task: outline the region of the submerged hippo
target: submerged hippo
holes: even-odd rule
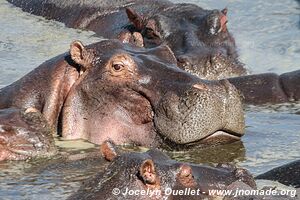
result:
[[[275,168],[269,171],[264,173],[257,176],[256,179],[265,179],[270,180],[277,181],[283,184],[292,186],[296,188],[300,188],[300,160],[297,160],[281,166]]]
[[[147,48],[156,46],[162,44],[166,44],[171,48],[175,55],[179,65],[177,65],[183,69],[202,78],[209,79],[217,79],[235,76],[245,75],[246,71],[241,62],[239,62],[234,39],[228,31],[226,24],[227,22],[227,9],[221,10],[205,10],[193,4],[175,4],[166,0],[156,0],[152,1],[144,0],[115,0],[95,1],[91,0],[85,1],[74,0],[70,1],[52,0],[7,0],[10,2],[28,12],[65,23],[67,27],[77,28],[95,31],[97,35],[106,38],[114,39],[119,38],[125,42],[131,40],[135,41],[139,46],[143,46]]]
[[[257,104],[255,105],[270,103],[274,104],[279,103],[299,101],[300,99],[300,70],[289,72],[279,75],[273,73],[269,73],[257,74],[226,79],[236,87],[243,96],[244,102],[248,104]]]
[[[227,19],[227,8],[221,11],[217,10],[205,10],[193,4],[177,4],[164,0],[156,0],[152,1],[140,0],[126,0],[118,1],[114,0],[96,1],[79,1],[74,0],[70,1],[50,0],[7,0],[10,2],[28,12],[65,23],[69,27],[85,29],[95,31],[97,35],[107,38],[118,38],[124,42],[129,42],[134,43],[138,46],[151,47],[166,43],[173,51],[179,67],[202,78],[209,79],[216,79],[227,78],[233,76],[245,75],[246,71],[238,60],[235,42],[233,38],[226,27]],[[230,82],[235,85],[244,97],[244,103],[251,104],[280,103],[292,101],[298,101],[300,98],[300,90],[298,86],[300,83],[300,70],[294,72],[286,73],[280,76],[270,73],[238,77],[229,79]]]
[[[100,144],[105,140],[110,139],[119,144],[129,143],[138,145],[153,146],[186,147],[196,145],[223,143],[239,140],[244,133],[244,116],[240,97],[236,89],[227,80],[215,81],[202,80],[178,68],[172,53],[166,45],[150,49],[137,48],[129,44],[124,44],[117,40],[106,40],[85,47],[81,42],[76,41],[71,44],[70,53],[60,55],[44,63],[16,82],[0,90],[0,109],[26,109],[30,108],[42,114],[50,126],[66,139],[76,139],[81,138],[86,139],[93,143]],[[11,137],[5,130],[0,132],[2,137]],[[6,119],[6,115],[0,117],[0,126]],[[25,124],[20,124],[20,128],[26,128]],[[18,135],[18,128],[13,134]]]
[[[56,149],[54,144],[53,131],[44,117],[40,112],[32,108],[23,109],[9,108],[7,109],[0,109],[0,160],[24,160],[31,157],[46,157],[54,155],[56,153]]]
[[[91,200],[102,199],[142,199],[146,200],[157,199],[167,199],[171,200],[180,199],[214,199],[217,195],[213,195],[209,194],[209,190],[216,189],[220,190],[225,189],[233,183],[240,185],[246,184],[254,190],[256,186],[254,179],[247,170],[235,167],[231,165],[223,164],[213,167],[208,166],[183,163],[172,160],[165,154],[160,151],[153,149],[143,153],[126,153],[120,154],[119,150],[110,142],[105,142],[101,147],[102,154],[108,160],[113,162],[104,171],[97,174],[92,178],[86,181],[75,194],[68,198],[69,200],[76,199],[87,199]],[[186,192],[182,194],[178,192],[172,194],[172,190]],[[145,192],[143,195],[141,191]]]

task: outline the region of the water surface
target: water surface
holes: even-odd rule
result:
[[[281,73],[299,69],[300,55],[299,6],[296,1],[291,0],[283,1],[249,1],[243,0],[197,1],[188,1],[210,9],[229,7],[229,28],[235,37],[240,53],[241,59],[253,73],[270,72]],[[231,162],[247,168],[254,174],[258,174],[271,168],[300,158],[300,104],[284,104],[272,106],[258,107],[248,106],[246,114],[247,133],[239,143],[204,149],[197,149],[186,152],[169,152],[167,153],[178,160],[199,163]],[[10,84],[46,60],[68,50],[70,43],[77,38],[87,44],[100,40],[90,32],[66,28],[63,24],[27,14],[12,6],[4,0],[0,0],[0,87]],[[77,189],[81,181],[105,167],[101,159],[89,160],[82,162],[73,162],[59,158],[47,160],[26,162],[0,162],[0,199],[64,199]],[[97,151],[97,146],[81,141],[73,142],[57,140],[62,152],[70,154],[80,154],[91,151]],[[175,2],[187,2],[180,0]]]

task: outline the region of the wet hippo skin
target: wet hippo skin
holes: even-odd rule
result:
[[[69,27],[85,29],[94,31],[100,36],[107,38],[118,38],[124,42],[130,42],[147,48],[159,45],[163,43],[168,45],[174,53],[179,67],[202,78],[209,79],[217,79],[245,75],[246,72],[241,63],[239,62],[234,39],[228,31],[226,24],[228,20],[226,16],[228,11],[225,9],[221,11],[217,10],[206,10],[192,4],[176,4],[166,1],[125,0],[119,1],[84,1],[84,3],[74,0],[70,1],[50,0],[8,0],[8,1],[30,13],[63,22]],[[244,97],[244,102],[250,104],[280,103],[299,100],[300,95],[299,86],[299,71],[287,73],[280,76],[270,73],[233,78],[229,79],[241,92]]]
[[[84,199],[94,200],[99,199],[124,199],[128,200],[135,199],[145,199],[149,200],[154,199],[181,200],[189,199],[196,200],[286,200],[295,200],[299,198],[295,192],[287,194],[280,193],[280,189],[271,188],[267,187],[257,190],[255,180],[251,174],[246,170],[230,164],[219,164],[215,167],[204,165],[185,163],[176,161],[171,159],[164,153],[156,149],[151,149],[143,153],[131,152],[126,152],[118,148],[110,141],[106,141],[101,146],[101,152],[103,157],[112,163],[102,171],[84,181],[78,190],[71,195],[67,200]],[[209,195],[209,190],[232,190],[232,195]],[[288,174],[283,170],[294,170],[298,173],[297,166],[297,161],[282,167],[282,174]],[[180,196],[177,191],[190,191],[193,190],[198,191],[198,193],[186,193]],[[145,191],[145,194],[137,193],[134,195],[128,191],[141,191]],[[248,191],[252,194],[242,194],[240,190]],[[271,195],[270,190],[275,190],[276,195]],[[170,189],[176,192],[173,194],[167,193]],[[253,193],[256,189],[259,195]],[[293,179],[295,181],[298,176],[296,175]],[[152,193],[150,191],[157,191]]]
[[[244,184],[252,188],[256,188],[255,180],[247,170],[226,164],[221,164],[215,167],[178,162],[169,158],[168,156],[159,150],[153,149],[143,153],[127,152],[122,152],[110,142],[105,142],[101,147],[102,155],[108,160],[112,162],[104,171],[97,174],[84,182],[80,189],[67,199],[87,199],[91,200],[98,199],[143,199],[147,200],[158,199],[178,200],[187,199],[215,199],[216,196],[208,196],[208,190],[213,189],[225,189],[235,182],[240,186]],[[168,187],[174,190],[183,190],[188,188],[196,190],[199,189],[199,195],[168,195],[166,191]],[[160,192],[153,195],[126,195],[126,189],[131,190],[156,190]],[[112,192],[114,188],[119,188],[123,194],[114,195]]]
[[[292,186],[296,188],[299,188],[300,186],[300,160],[297,160],[281,166],[275,168],[270,170],[270,171],[264,173],[257,176],[256,179],[263,179],[277,181],[283,184]]]
[[[292,200],[298,198],[287,195],[263,195],[262,191],[270,189],[265,187],[259,190],[261,195],[252,194],[248,195],[237,194],[224,196],[220,195],[209,195],[209,190],[229,190],[236,191],[245,190],[252,191],[257,189],[255,181],[252,175],[246,170],[242,168],[238,168],[231,164],[219,164],[214,167],[212,166],[179,162],[171,159],[164,153],[156,149],[151,149],[145,152],[127,152],[117,147],[110,141],[105,141],[101,146],[101,153],[104,158],[111,162],[105,169],[84,181],[78,190],[68,198],[68,200],[83,199],[95,200],[114,199],[124,199],[129,200],[133,199],[152,200],[164,199],[169,200],[184,200],[188,199],[195,200],[280,200]],[[194,190],[199,193],[186,193],[182,195],[178,195],[167,193],[171,189],[174,191],[187,191]],[[143,190],[149,193],[132,195],[129,191],[141,191]],[[156,191],[151,194],[150,191]]]
[[[227,28],[227,9],[219,10],[209,10],[203,9],[193,4],[175,4],[165,0],[157,0],[153,1],[143,0],[129,0],[97,1],[89,0],[84,2],[76,0],[69,1],[53,0],[7,0],[17,6],[30,13],[65,23],[69,27],[95,31],[97,35],[106,38],[114,39],[119,38],[124,42],[135,41],[138,46],[142,46],[147,48],[157,46],[161,44],[168,45],[174,53],[178,62],[178,66],[183,69],[202,78],[209,79],[217,79],[235,76],[245,75],[246,71],[242,63],[238,60],[238,56],[234,39],[229,32]]]
[[[21,109],[10,108],[6,109],[0,109],[0,161],[5,160],[24,160],[28,158],[35,157],[47,157],[52,156],[56,153],[56,149],[54,143],[53,135],[53,131],[44,118],[40,112],[34,109],[30,108],[26,109]]]
[[[41,113],[52,129],[66,139],[85,139],[93,143],[100,144],[105,140],[110,139],[119,144],[131,144],[148,146],[175,147],[192,147],[196,145],[214,145],[220,143],[228,143],[239,140],[244,133],[244,115],[240,97],[237,90],[227,80],[213,81],[202,80],[178,68],[172,52],[166,45],[147,49],[128,44],[124,44],[118,40],[106,40],[85,47],[81,42],[75,41],[71,44],[69,53],[65,53],[47,61],[19,80],[4,88],[0,89],[0,110],[9,108],[22,109],[32,108]],[[20,124],[19,128],[24,128],[25,124]],[[6,138],[6,132],[0,133]],[[5,119],[5,115],[0,123]]]
[[[257,104],[255,105],[270,103],[274,104],[276,103],[291,102],[300,100],[300,70],[298,70],[278,75],[273,73],[257,74],[251,75],[232,78],[227,79],[240,91],[244,98],[244,102],[248,104]]]

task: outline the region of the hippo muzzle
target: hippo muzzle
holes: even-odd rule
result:
[[[197,143],[222,143],[226,141],[238,140],[244,133],[244,115],[238,91],[226,80],[221,81],[216,81],[204,83],[197,83],[193,85],[188,89],[180,94],[176,94],[173,92],[167,92],[157,107],[154,118],[155,126],[160,134],[172,142],[178,144],[189,145]]]

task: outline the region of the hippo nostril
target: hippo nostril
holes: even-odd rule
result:
[[[206,85],[200,84],[197,84],[193,85],[193,89],[194,88],[201,90],[205,90],[206,91],[208,89]]]

